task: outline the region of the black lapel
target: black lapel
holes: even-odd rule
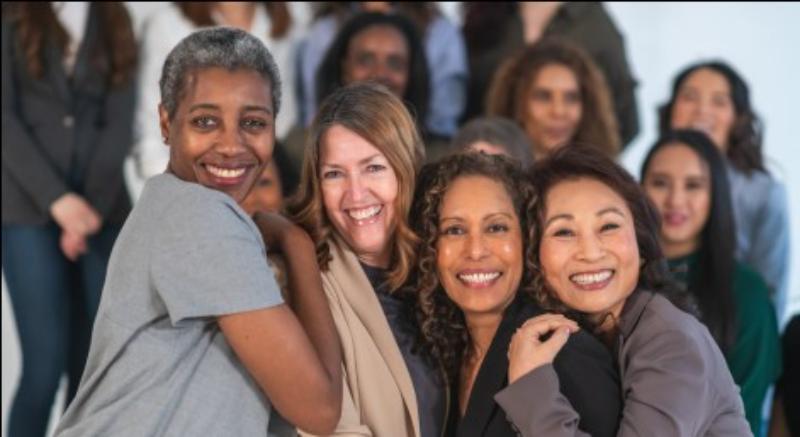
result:
[[[63,63],[63,51],[55,45],[52,41],[46,42],[45,55],[46,59],[45,63],[46,73],[50,78],[50,82],[53,84],[53,88],[58,97],[62,99],[66,107],[71,107],[72,103],[72,95]]]
[[[486,428],[497,414],[501,414],[504,421],[505,415],[494,400],[494,395],[504,388],[507,384],[508,359],[507,354],[509,343],[516,329],[521,323],[518,316],[524,304],[520,296],[517,296],[507,310],[496,333],[475,380],[464,418],[459,423],[457,436],[462,437],[478,437],[483,436]]]
[[[91,2],[88,11],[88,15],[83,37],[77,52],[72,76],[71,91],[92,94],[101,94],[104,87],[104,79],[103,72],[98,71],[98,67],[92,64],[90,57],[95,45],[103,43],[99,40],[99,20],[97,8],[95,2]]]

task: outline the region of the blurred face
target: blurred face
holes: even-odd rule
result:
[[[497,145],[484,141],[477,141],[469,145],[467,151],[473,152],[484,153],[490,155],[502,155],[514,158],[507,152],[507,151],[504,147]]]
[[[581,178],[576,180],[562,182],[551,188],[546,197],[546,218],[540,248],[540,261],[545,280],[552,292],[568,307],[600,317],[610,313],[618,318],[626,299],[635,289],[639,275],[640,262],[632,215],[624,199],[606,185],[594,179]]]
[[[163,135],[167,138],[170,149],[169,170],[181,179],[227,193],[238,202],[242,201],[261,174],[271,157],[274,141],[274,115],[271,96],[271,86],[260,74],[251,70],[240,70],[230,71],[219,68],[206,68],[196,72],[187,79],[185,94],[179,104],[171,121],[166,111],[160,107],[160,122]]]
[[[398,180],[393,168],[383,153],[362,137],[341,125],[333,125],[321,137],[320,162],[320,176],[322,196],[326,214],[334,228],[359,258],[368,265],[384,268],[388,266],[396,211],[395,204],[398,193]]]
[[[671,117],[671,128],[689,128],[702,131],[707,134],[723,153],[727,150],[730,132],[736,116],[729,83],[723,75],[711,69],[701,68],[688,75],[678,90],[673,107]]]
[[[559,64],[549,64],[540,69],[531,86],[527,102],[527,115],[524,120],[523,126],[534,145],[537,155],[545,154],[572,139],[575,135],[582,116],[582,99],[578,80],[574,73],[566,66]]]
[[[342,64],[345,85],[355,82],[370,80],[380,82],[389,88],[397,97],[402,97],[405,93],[409,77],[410,51],[403,34],[394,27],[386,25],[374,25],[366,28],[352,38],[348,46],[347,55]]]
[[[242,204],[242,207],[251,215],[257,211],[279,211],[283,205],[282,186],[277,166],[274,161],[271,160],[262,173],[255,185]]]
[[[659,210],[662,219],[661,238],[663,248],[668,258],[686,255],[692,252],[698,247],[701,233],[708,219],[711,202],[711,183],[707,166],[693,150],[681,143],[662,147],[653,157],[644,177],[643,183],[646,193]]]
[[[463,176],[452,182],[443,199],[439,215],[439,236],[437,242],[437,269],[440,281],[447,295],[467,316],[483,314],[500,315],[513,299],[519,286],[523,269],[522,238],[519,221],[511,199],[503,185],[484,176]]]

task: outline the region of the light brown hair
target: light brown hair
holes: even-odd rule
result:
[[[610,157],[615,157],[622,148],[613,104],[605,77],[589,56],[580,48],[561,40],[549,39],[530,45],[518,54],[504,62],[495,74],[487,96],[487,114],[507,117],[522,125],[527,117],[527,103],[534,81],[543,67],[555,64],[564,66],[573,72],[579,85],[583,112],[574,137],[569,142],[575,142],[596,145]]]
[[[401,100],[385,87],[375,83],[366,82],[353,84],[339,89],[324,100],[310,128],[297,195],[289,203],[288,210],[294,221],[307,231],[315,243],[318,261],[322,270],[326,270],[331,257],[329,243],[333,228],[324,210],[320,179],[320,158],[321,140],[326,131],[334,125],[341,126],[355,133],[367,141],[385,156],[397,176],[399,192],[395,201],[396,216],[392,231],[390,269],[386,279],[390,290],[395,290],[404,282],[411,267],[417,237],[410,229],[407,222],[418,170],[424,160],[424,148],[414,120]]]
[[[286,36],[292,25],[292,18],[286,2],[263,2],[271,24],[269,36],[274,39],[279,39]],[[174,2],[185,17],[191,21],[194,25],[199,27],[212,26],[216,25],[212,17],[213,2]]]

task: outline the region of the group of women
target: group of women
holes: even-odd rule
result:
[[[39,408],[15,404],[9,427],[11,435],[41,434],[59,377],[70,359],[72,401],[56,435],[220,434],[291,433],[392,436],[483,435],[759,435],[764,398],[781,371],[775,304],[782,306],[786,242],[776,230],[787,229],[783,189],[764,169],[759,128],[744,81],[724,62],[695,64],[679,74],[661,116],[661,136],[644,161],[640,184],[612,160],[622,147],[613,104],[599,71],[578,47],[548,38],[530,46],[499,68],[487,96],[487,117],[467,124],[445,148],[425,146],[438,136],[421,123],[428,97],[414,96],[415,61],[399,55],[350,52],[360,33],[371,31],[370,42],[398,37],[398,18],[370,12],[347,23],[352,39],[337,43],[345,60],[325,72],[342,81],[330,89],[319,87],[320,103],[305,136],[298,190],[284,207],[290,221],[245,200],[272,160],[283,87],[278,63],[260,41],[245,32],[224,28],[194,32],[170,51],[161,70],[157,132],[169,149],[168,173],[151,178],[121,232],[114,212],[130,204],[118,171],[129,131],[114,118],[130,112],[130,58],[90,39],[80,50],[63,34],[44,69],[36,53],[46,37],[29,24],[57,20],[54,14],[20,7],[3,33],[3,263],[16,314],[32,314],[23,284],[58,295],[61,291],[22,277],[14,257],[24,249],[59,250],[68,258],[102,249],[106,225],[116,238],[85,370],[80,354],[53,349],[46,385],[26,362],[20,392]],[[92,140],[75,142],[94,149],[67,154],[39,147],[79,122],[94,127]],[[97,280],[84,279],[86,308],[58,307],[58,335],[79,335],[72,313],[98,311]],[[91,5],[86,36],[112,31],[98,24],[100,15],[127,24],[114,6]],[[19,323],[23,346],[47,349],[40,326]],[[53,254],[68,283],[92,271]],[[50,101],[64,105],[65,117],[47,124],[36,109]],[[91,73],[107,76],[107,90],[81,89],[79,79]],[[70,57],[97,57],[97,73],[71,68]],[[87,112],[79,105],[102,93],[104,113]],[[42,76],[66,85],[69,95],[50,95]],[[272,264],[284,290],[279,291],[267,262],[266,249],[279,252]],[[45,169],[24,171],[33,162]]]

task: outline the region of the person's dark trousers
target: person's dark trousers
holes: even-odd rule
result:
[[[60,229],[55,223],[41,226],[19,225],[2,225],[2,265],[14,314],[22,352],[21,378],[9,413],[7,435],[11,437],[44,436],[47,428],[49,416],[62,375],[67,375],[67,404],[75,396],[88,352],[94,318],[96,314],[105,277],[109,257],[120,226],[106,226],[88,240],[88,251],[75,262],[68,261],[59,248]]]
[[[790,321],[786,327],[783,336],[783,374],[778,383],[778,390],[783,400],[784,414],[791,436],[796,437],[800,437],[800,394],[800,314],[796,314]]]

